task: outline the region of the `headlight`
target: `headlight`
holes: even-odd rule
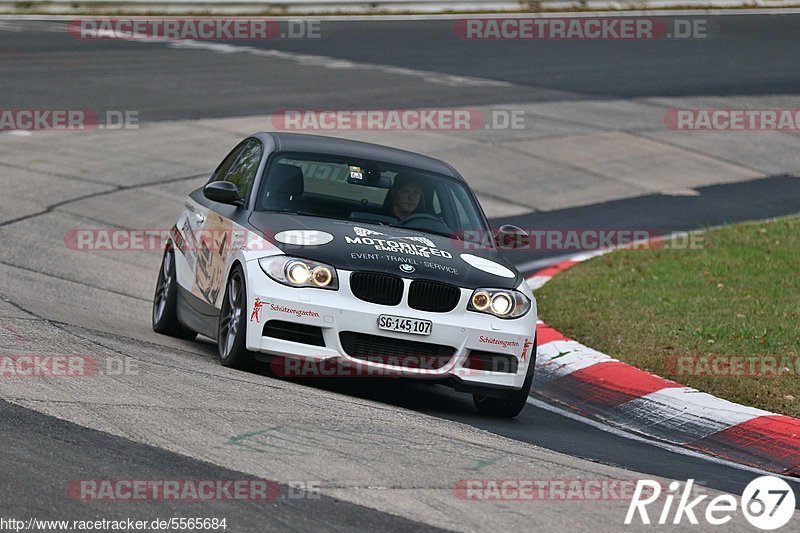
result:
[[[530,310],[531,304],[529,298],[522,293],[515,290],[480,288],[474,291],[469,301],[468,310],[483,313],[491,314],[500,318],[517,318],[523,316]]]
[[[291,284],[299,286],[305,285],[311,278],[311,273],[309,267],[304,262],[297,260],[298,261],[293,261],[287,264],[285,269],[287,278]]]
[[[278,255],[259,259],[259,264],[262,270],[271,278],[280,283],[294,287],[313,287],[334,290],[338,290],[338,280],[335,269],[329,265],[309,260],[282,255]]]

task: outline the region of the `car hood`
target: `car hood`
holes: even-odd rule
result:
[[[301,215],[267,212],[255,212],[248,218],[252,228],[287,254],[326,263],[340,269],[388,273],[411,279],[428,279],[468,288],[486,287],[515,288],[523,281],[517,270],[494,249],[484,249],[456,239],[418,231],[366,223]]]

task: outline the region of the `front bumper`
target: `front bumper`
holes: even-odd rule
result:
[[[310,288],[295,288],[280,284],[268,277],[255,259],[246,264],[248,315],[246,346],[251,351],[283,356],[289,359],[341,364],[356,371],[334,375],[393,376],[449,382],[464,388],[475,386],[481,388],[518,390],[522,387],[528,367],[536,353],[533,344],[536,321],[536,305],[533,299],[531,309],[524,317],[508,320],[465,310],[473,290],[461,288],[461,300],[453,311],[446,313],[425,312],[410,308],[405,301],[411,279],[404,279],[404,298],[398,306],[386,306],[363,301],[353,296],[349,284],[350,271],[339,270],[339,291]],[[425,343],[451,348],[446,356],[437,356],[437,365],[408,365],[405,357],[382,359],[386,364],[377,361],[378,357],[365,359],[363,353],[352,355],[347,352],[340,333],[351,332],[360,337],[375,336],[411,343]],[[277,321],[319,328],[325,346],[320,346],[262,335],[268,321]],[[378,329],[378,316],[387,314],[433,321],[432,334],[424,336]],[[475,369],[474,358],[478,352],[485,354],[498,354],[505,359],[513,359],[516,372]],[[423,358],[431,354],[419,353]]]

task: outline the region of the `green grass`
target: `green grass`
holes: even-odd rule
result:
[[[561,274],[537,292],[541,318],[569,337],[635,366],[735,402],[800,418],[800,369],[792,363],[792,371],[765,376],[695,376],[668,363],[675,356],[750,357],[779,357],[794,363],[800,354],[800,216],[765,222],[733,225],[703,233],[701,249],[654,249],[622,250],[592,259]]]

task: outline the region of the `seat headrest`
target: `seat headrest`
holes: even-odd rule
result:
[[[268,177],[267,190],[267,197],[272,196],[276,194],[290,196],[299,196],[303,194],[304,190],[304,177],[302,169],[298,166],[284,163],[279,163],[270,168]]]

